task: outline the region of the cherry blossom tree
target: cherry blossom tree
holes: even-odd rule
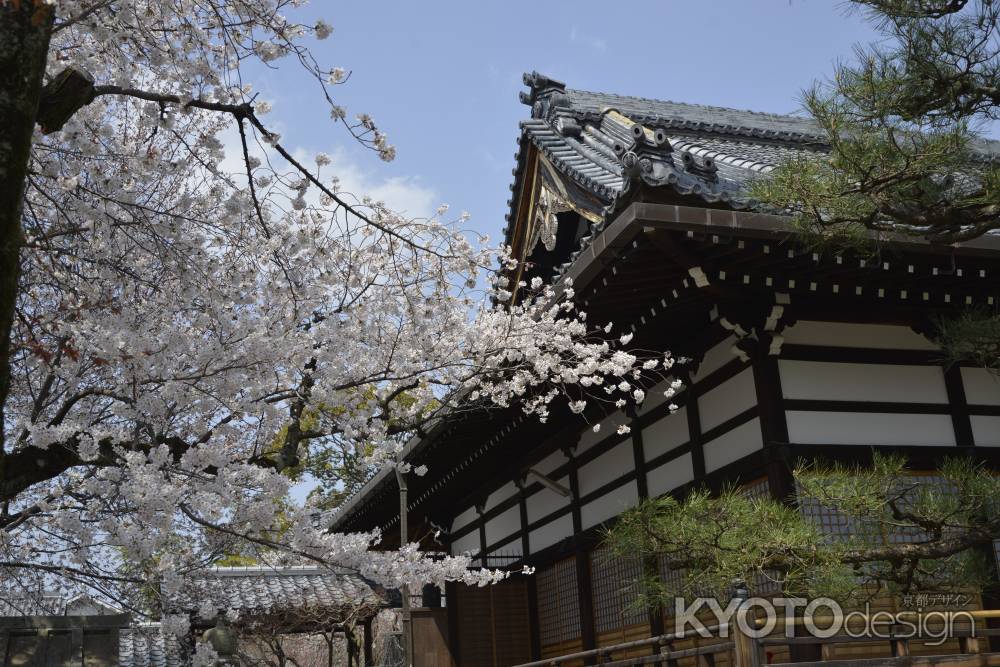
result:
[[[289,505],[286,469],[328,446],[364,446],[371,463],[392,462],[405,442],[431,421],[462,409],[515,405],[543,420],[551,409],[583,412],[590,404],[640,400],[652,374],[666,371],[671,359],[639,359],[609,327],[592,328],[573,302],[572,286],[510,285],[508,253],[460,231],[465,217],[404,218],[377,200],[341,191],[325,155],[301,160],[262,119],[269,108],[244,78],[249,64],[288,67],[315,85],[317,102],[329,105],[331,122],[386,161],[396,153],[371,116],[350,114],[336,102],[347,72],[317,63],[307,45],[331,35],[329,24],[297,24],[292,15],[303,0],[0,0],[0,580],[30,585],[80,585],[125,600],[152,576],[169,592],[188,571],[210,564],[236,542],[251,542],[284,562],[311,562],[351,568],[390,586],[456,580],[485,584],[503,575],[471,570],[465,557],[430,560],[409,544],[394,552],[374,551],[378,534],[330,534],[313,525],[311,504]],[[237,146],[226,162],[226,136]]]

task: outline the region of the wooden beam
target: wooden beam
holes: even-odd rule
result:
[[[975,445],[974,437],[960,368],[957,364],[953,364],[944,369],[945,385],[950,408],[952,421],[955,433],[956,446],[964,447],[970,447]]]
[[[373,642],[372,622],[370,618],[362,622],[363,630],[363,657],[365,667],[371,667],[374,665]]]
[[[695,481],[703,478],[706,474],[698,397],[699,393],[699,387],[691,382],[690,375],[686,373],[682,379],[686,386],[686,406],[690,448]]]

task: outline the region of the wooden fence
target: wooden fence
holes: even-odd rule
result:
[[[973,619],[974,626],[959,628],[948,636],[953,643],[957,641],[957,653],[924,655],[913,655],[910,642],[923,642],[922,638],[913,636],[911,631],[883,631],[879,637],[844,632],[828,637],[800,636],[785,637],[783,619],[778,619],[775,628],[782,633],[757,637],[744,633],[737,622],[704,626],[713,637],[706,639],[694,631],[657,636],[520,664],[515,667],[574,667],[578,665],[595,665],[605,667],[631,667],[643,665],[659,665],[663,667],[681,667],[685,663],[700,667],[854,667],[1000,667],[1000,653],[985,652],[989,636],[1000,636],[1000,629],[974,627],[991,618],[1000,618],[1000,610],[961,612]],[[818,661],[798,662],[773,662],[769,660],[769,648],[780,648],[784,654],[794,645],[819,645],[822,659]],[[876,653],[878,644],[888,645],[889,656],[835,658],[836,646],[867,645]],[[818,627],[828,627],[827,623],[839,621],[844,628],[852,621],[871,621],[868,616],[853,614],[849,618],[829,616],[815,618]],[[762,627],[762,621],[747,617],[744,627]],[[788,620],[797,626],[803,624],[802,617]],[[685,648],[678,648],[677,644],[695,644]],[[646,655],[637,655],[645,650],[650,652]],[[905,618],[905,612],[895,617]]]

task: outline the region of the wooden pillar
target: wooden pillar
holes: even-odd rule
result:
[[[373,644],[372,619],[370,618],[363,621],[363,655],[365,667],[374,667]]]
[[[955,434],[956,445],[962,447],[971,447],[975,445],[974,438],[960,367],[956,364],[952,364],[944,370],[944,377],[951,418]]]
[[[687,418],[693,471],[695,483],[698,484],[704,478],[706,474],[697,389],[689,372],[681,371],[680,378],[686,387],[683,395]]]
[[[590,554],[585,550],[578,543],[576,547],[576,566],[581,628],[581,638],[584,650],[596,649],[596,634],[594,613],[590,564]]]
[[[785,413],[783,391],[781,385],[777,357],[770,355],[766,349],[761,349],[752,361],[752,370],[758,406],[763,441],[766,446],[774,444],[787,444],[789,438]]]
[[[537,587],[535,575],[528,575],[526,589],[529,620],[531,660],[539,660],[541,656],[540,631],[540,625],[538,612]],[[526,491],[527,484],[525,477],[519,477],[516,481],[518,489],[518,499],[521,533],[522,561],[524,565],[530,565],[530,545],[528,529],[528,521],[526,501],[527,496]]]
[[[487,541],[485,525],[486,521],[484,517],[485,509],[485,500],[480,503],[476,504],[475,508],[477,513],[479,522],[478,531],[480,551],[480,561],[483,568],[488,567],[486,550],[487,548]]]
[[[633,450],[634,465],[638,495],[640,502],[649,498],[646,464],[644,450],[641,424],[634,409],[630,407],[629,411]],[[664,623],[662,611],[658,606],[648,612],[648,620],[651,638],[664,634]],[[646,575],[658,576],[658,562],[654,557],[644,559],[643,565]],[[652,648],[653,653],[661,653],[661,648],[659,644]]]
[[[764,447],[769,459],[766,468],[770,496],[779,502],[789,504],[795,503],[795,488],[791,467],[787,458],[787,447],[789,438],[777,357],[770,355],[767,348],[763,346],[751,363],[758,406],[758,413]]]
[[[538,608],[537,587],[536,577],[533,575],[527,577],[527,594],[528,610],[530,629],[530,647],[532,660],[537,660],[541,659],[540,621]]]
[[[646,473],[646,465],[643,446],[642,428],[634,408],[628,407],[628,415],[630,419],[634,465],[637,488],[640,501],[649,497],[648,488],[648,483]]]
[[[734,667],[761,667],[763,662],[761,654],[761,647],[757,640],[744,632],[740,627],[735,615],[730,625],[730,631],[734,644],[733,654],[734,658],[733,663]],[[753,618],[749,614],[747,609],[737,610],[737,615],[743,617],[749,623],[753,623]]]
[[[580,612],[581,638],[584,650],[589,650],[596,647],[596,637],[589,554],[581,543],[582,523],[577,463],[573,455],[573,451],[569,449],[563,451],[570,460],[569,477],[571,496],[572,519],[574,536],[573,540],[575,556],[578,594],[578,603]]]
[[[459,642],[460,640],[458,628],[460,611],[458,597],[458,586],[461,585],[454,582],[447,582],[445,591],[446,599],[446,607],[448,623],[448,644],[454,664],[458,664],[459,656]]]

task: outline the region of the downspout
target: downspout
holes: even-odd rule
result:
[[[410,596],[410,591],[407,583],[400,586],[401,598],[404,667],[412,667],[412,650]],[[394,468],[399,488],[400,512],[400,549],[408,543],[407,498],[408,489],[405,474],[401,469],[399,460]]]

